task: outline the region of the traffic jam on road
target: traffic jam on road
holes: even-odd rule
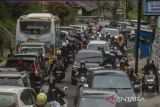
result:
[[[146,100],[141,95],[141,93],[146,92],[151,94],[157,92],[156,76],[153,74],[145,75],[142,80],[144,81],[141,85],[141,80],[137,82],[137,77],[131,67],[130,69],[128,54],[128,44],[133,43],[135,35],[134,28],[132,28],[130,22],[119,22],[113,21],[103,26],[99,24],[102,20],[98,23],[78,24],[66,26],[60,26],[60,20],[58,16],[55,16],[49,13],[32,13],[21,17],[17,20],[16,37],[16,49],[14,54],[9,54],[5,65],[0,68],[0,107],[44,107],[42,106],[32,106],[35,104],[40,104],[42,103],[35,100],[48,101],[54,107],[120,107],[138,107],[138,103]],[[45,100],[44,92],[49,100]],[[57,106],[54,105],[55,102]]]

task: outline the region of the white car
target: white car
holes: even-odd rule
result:
[[[90,41],[87,46],[86,50],[98,50],[98,47],[101,47],[99,48],[103,47],[105,52],[105,53],[109,53],[110,51],[110,49],[108,43],[106,41],[98,40],[92,40],[94,41]]]
[[[99,36],[101,38],[102,33],[104,35],[106,35],[108,32],[112,37],[116,37],[115,38],[123,35],[120,35],[119,31],[118,30],[118,29],[104,28],[102,28],[102,29]]]
[[[1,86],[0,89],[0,106],[3,107],[32,107],[33,105],[34,103],[35,105],[36,99],[36,95],[32,89],[23,87],[11,86]]]

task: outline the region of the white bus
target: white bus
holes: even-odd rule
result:
[[[40,42],[45,43],[45,45],[53,49],[55,53],[56,47],[60,47],[60,37],[59,39],[60,31],[60,20],[58,16],[55,16],[49,13],[32,13],[30,14],[21,16],[17,21],[16,36],[16,51],[18,51],[20,47],[21,44],[24,43],[31,41],[36,41]]]

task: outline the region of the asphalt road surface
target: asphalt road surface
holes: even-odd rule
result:
[[[69,103],[68,107],[74,107],[74,106],[73,104],[76,93],[76,87],[75,85],[71,85],[71,70],[72,66],[71,65],[67,68],[66,73],[66,75],[65,79],[61,82],[60,83],[56,83],[56,84],[59,88],[63,89],[63,87],[67,86],[68,88],[66,91],[67,95],[66,98]],[[137,107],[160,107],[160,96],[158,95],[152,95],[150,96],[146,96],[142,97],[146,100],[145,101],[139,102],[139,106]]]

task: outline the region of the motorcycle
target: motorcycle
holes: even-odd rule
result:
[[[145,91],[149,93],[153,93],[156,92],[156,82],[155,75],[153,74],[149,74],[151,75],[146,75],[144,76],[145,82]]]
[[[63,97],[65,96],[62,96],[58,95],[58,102],[60,103],[60,107],[67,107],[68,105],[68,101]],[[68,89],[68,87],[64,87],[63,90],[65,94],[66,89]]]
[[[87,82],[87,76],[89,75],[83,74],[79,75],[78,74],[77,81],[77,90],[80,90]]]
[[[57,61],[54,67],[54,73],[53,74],[56,80],[59,81],[63,80],[65,77],[65,72],[62,66],[62,63],[59,61]]]

